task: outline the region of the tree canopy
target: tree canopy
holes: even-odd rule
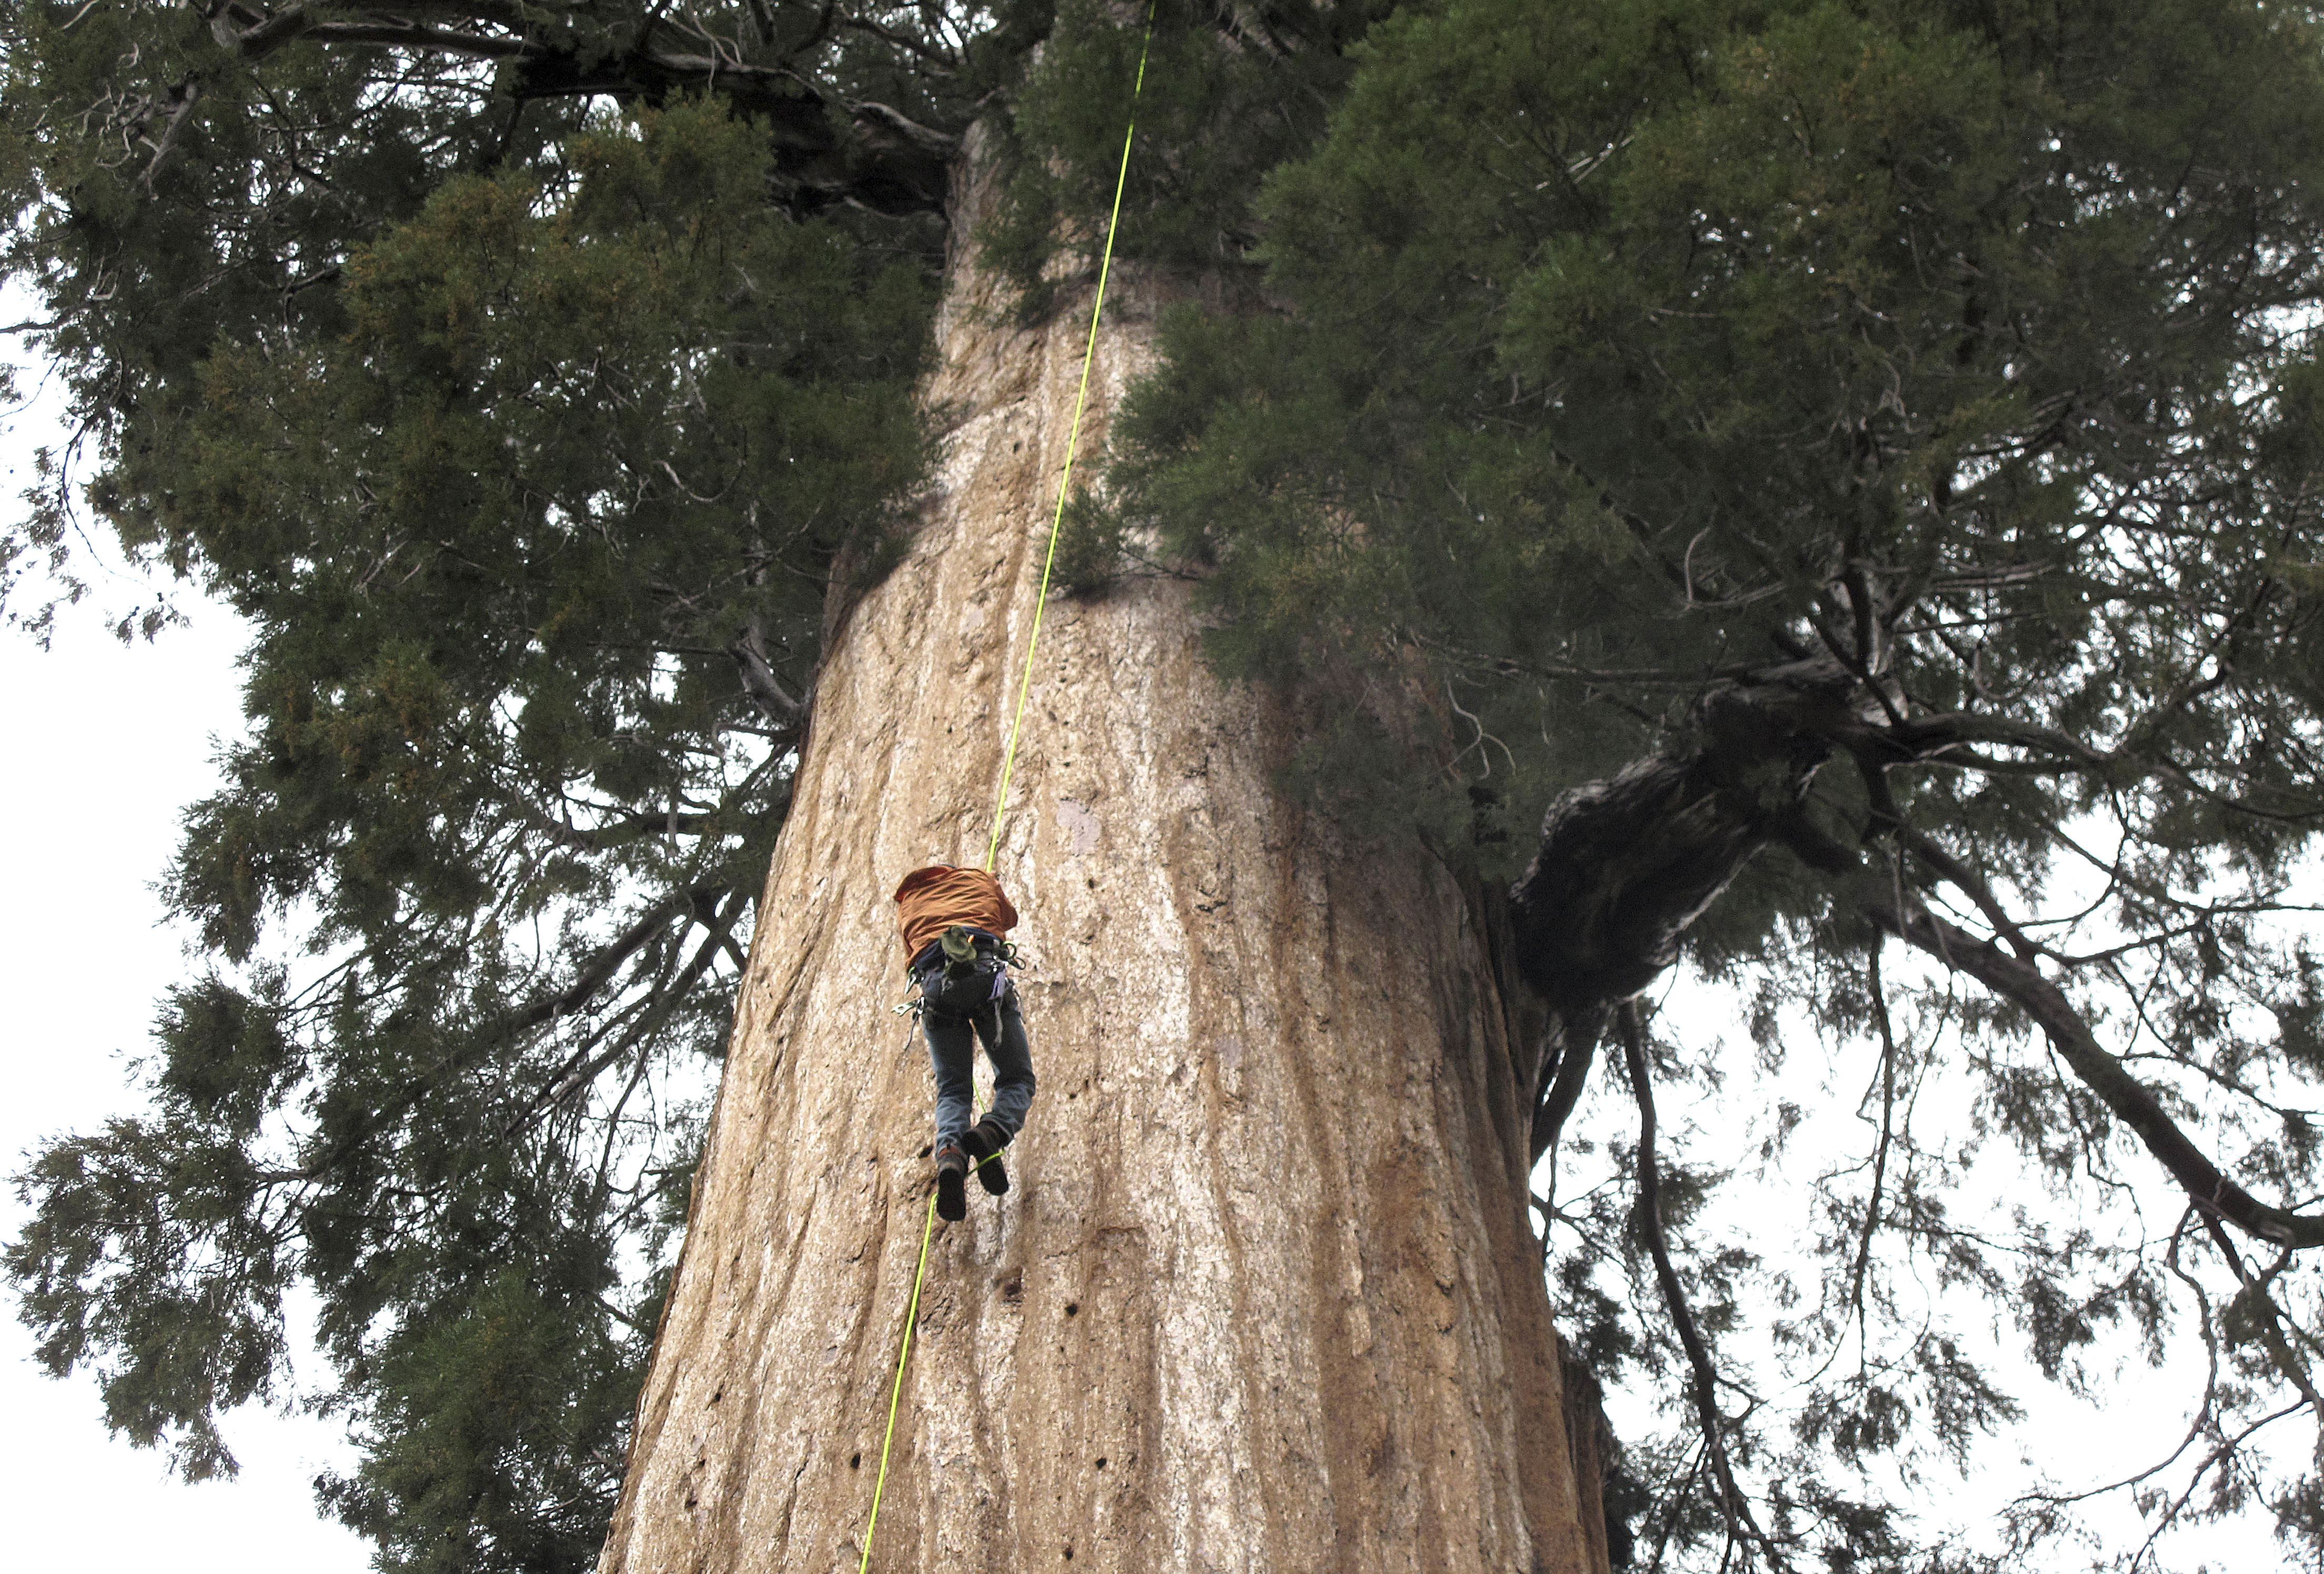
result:
[[[1534,1119],[1554,1293],[1592,1363],[1665,1406],[1628,1444],[1640,1560],[1897,1569],[1971,1566],[1950,1524],[1917,1522],[1858,1468],[1970,1452],[2016,1402],[1950,1325],[1997,1306],[2043,1372],[2072,1383],[2110,1328],[2213,1352],[2166,1518],[2269,1507],[2294,1546],[2324,1553],[2324,1487],[2294,1430],[2316,1429],[2318,973],[2301,929],[2319,815],[2319,301],[2324,69],[2307,9],[2209,0],[1474,0],[1322,5],[1162,6],[1124,241],[1131,258],[1218,285],[1176,315],[1072,544],[1083,587],[1157,566],[1199,580],[1222,671],[1294,690],[1316,722],[1297,786],[1370,836],[1422,837],[1506,899],[1512,954],[1545,1009]],[[1010,161],[1010,204],[983,239],[1039,309],[1102,202],[1143,19],[1095,5],[251,5],[16,7],[0,99],[11,274],[33,291],[78,427],[0,553],[19,621],[76,592],[69,545],[88,519],[252,619],[248,717],[167,885],[212,959],[161,1005],[149,1114],[55,1143],[20,1179],[38,1216],[7,1258],[51,1366],[97,1366],[113,1424],[200,1474],[227,1467],[213,1418],[281,1381],[282,1297],[308,1283],[366,1464],[325,1495],[398,1568],[582,1568],[600,1534],[736,970],[830,627],[905,530],[930,441],[912,399],[947,243],[946,180],[980,121]],[[1755,1183],[1702,1142],[1653,1143],[1655,1088],[1746,1081],[1734,1045],[1629,1003],[1681,958],[1746,991],[1758,1063],[1871,1068],[1863,1161],[1819,1174],[1796,1241],[1720,1227],[1716,1199]],[[2040,1177],[2047,1201],[1992,1214],[1995,1153]],[[2069,1506],[2034,1492],[2013,1522],[2029,1545]],[[1774,1108],[1761,1161],[1780,1174],[1791,1116]]]
[[[1963,1450],[2012,1404],[1928,1322],[1910,1276],[1986,1291],[2052,1375],[2108,1323],[2210,1341],[2220,1361],[2186,1454],[2205,1493],[2158,1515],[2266,1500],[2296,1546],[2318,1547],[2314,1468],[2273,1477],[2247,1441],[2264,1424],[2314,1429],[2316,1177],[2313,836],[2319,825],[2318,181],[2324,98],[2311,17],[2281,6],[1967,4],[1476,4],[1404,12],[1374,32],[1323,145],[1269,176],[1255,216],[1276,312],[1257,319],[1185,312],[1164,335],[1168,367],[1139,403],[1106,531],[1157,531],[1163,560],[1203,563],[1226,669],[1320,695],[1337,719],[1312,750],[1316,789],[1372,817],[1420,822],[1516,881],[1520,965],[1544,997],[1588,1012],[1642,989],[1677,952],[1754,990],[1761,1055],[1780,1059],[1802,1027],[1878,1046],[1869,1151],[1818,1184],[1821,1276],[1775,1268],[1764,1236],[1696,1239],[1695,1284],[1724,1324],[1762,1320],[1797,1391],[1720,1375],[1676,1316],[1644,1347],[1622,1303],[1664,1300],[1629,1198],[1544,1199],[1570,1315],[1613,1358],[1688,1373],[1700,1422],[1733,1440],[1692,1463],[1713,1510],[1770,1564],[1828,1544],[1904,1556],[1885,1506],[1836,1497],[1829,1463],[1900,1448]],[[1985,1225],[1959,1190],[1979,1137],[2010,1143],[2066,1205]],[[1709,1082],[1745,1075],[1699,1027],[1659,1020],[1655,1075]],[[2058,1227],[2158,1162],[2181,1192],[2161,1219]],[[1586,1037],[1545,1060],[1538,1150],[1554,1145],[1589,1060]],[[1971,1120],[1948,1132],[1910,1121],[1917,1088],[1967,1071]],[[1902,985],[1883,940],[1903,940],[1929,966]],[[1656,1534],[1685,1533],[1676,1495],[1663,1495]]]

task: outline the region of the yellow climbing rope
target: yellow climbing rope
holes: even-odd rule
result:
[[[859,1574],[867,1569],[881,1497],[889,1469],[890,1455],[904,1375],[917,1319],[917,1308],[924,1278],[935,1217],[935,1196],[931,1194],[927,1202],[917,1269],[902,1338],[902,1343],[893,1383],[887,1427],[881,1453],[873,1501],[865,1532]]]
[[[1048,538],[1035,615],[1009,736],[984,868],[989,874],[993,869],[1055,558],[1085,407],[1091,371],[1135,130],[1135,108],[1142,86],[1152,32],[1154,7],[1150,0],[1133,89],[1131,113],[1123,144],[1067,449]],[[931,1194],[926,1209],[922,1239],[894,1377],[872,1507],[865,1529],[858,1574],[866,1574],[889,1466],[902,1385],[909,1355],[935,1220],[935,1198]]]
[[[1065,504],[1084,415],[1092,366],[1135,129],[1135,109],[1142,84],[1152,29],[1153,6],[1151,0],[1133,89],[1131,118],[1126,131],[1072,424],[1047,543],[1035,615],[1009,736],[984,868],[989,874],[994,867],[1013,767]]]

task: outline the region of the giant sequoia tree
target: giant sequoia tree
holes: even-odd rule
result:
[[[1999,1304],[2043,1370],[2070,1380],[2108,1327],[2210,1352],[2158,1520],[2266,1505],[2295,1546],[2324,1552],[2316,1384],[2318,977],[2299,928],[2319,788],[2323,75],[2305,10],[2190,0],[1582,0],[1160,6],[1123,232],[1131,274],[1099,359],[1111,459],[1074,519],[1001,868],[1029,912],[1043,1088],[1010,1204],[941,1237],[880,1543],[905,1561],[1161,1568],[1969,1567],[1858,1467],[1969,1453],[2015,1403],[1951,1324]],[[884,890],[927,855],[978,857],[1039,565],[1028,532],[1061,458],[1074,348],[1141,19],[1103,5],[513,4],[23,5],[8,21],[9,265],[35,292],[80,426],[5,551],[15,616],[73,588],[70,541],[90,520],[251,616],[250,721],[169,883],[212,961],[162,1005],[148,1115],[56,1143],[23,1176],[37,1218],[8,1259],[52,1366],[97,1367],[114,1426],[215,1471],[217,1412],[275,1388],[285,1292],[309,1283],[365,1465],[324,1493],[399,1568],[547,1568],[613,1567],[831,1566],[858,1546],[918,1230],[924,1073],[879,1005],[894,983]],[[1681,958],[1748,986],[1761,1060],[1816,1057],[1869,1084],[1862,1164],[1825,1167],[1812,1216],[1723,1239],[1686,1223],[1714,1179],[1657,1142],[1656,1094],[1733,1076],[1710,1028],[1639,1004]],[[1619,1469],[1551,1328],[1552,1303],[1590,1367],[1667,1402]],[[2046,1203],[1995,1215],[1979,1142],[2044,1180]],[[1967,1084],[1964,1128],[1940,1130],[1915,1094]],[[2029,1493],[2013,1528],[2037,1538],[2063,1505]],[[1608,1185],[1570,1180],[1611,1143]]]

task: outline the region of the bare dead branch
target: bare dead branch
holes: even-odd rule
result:
[[[795,732],[804,727],[812,699],[812,688],[795,697],[782,685],[774,671],[766,648],[764,619],[753,613],[727,651],[737,665],[744,691],[777,727]]]

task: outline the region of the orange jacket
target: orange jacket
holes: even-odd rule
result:
[[[949,928],[957,924],[1001,936],[1017,924],[1018,916],[995,876],[981,869],[938,865],[919,868],[904,877],[893,898],[901,906],[900,921],[907,962]]]

